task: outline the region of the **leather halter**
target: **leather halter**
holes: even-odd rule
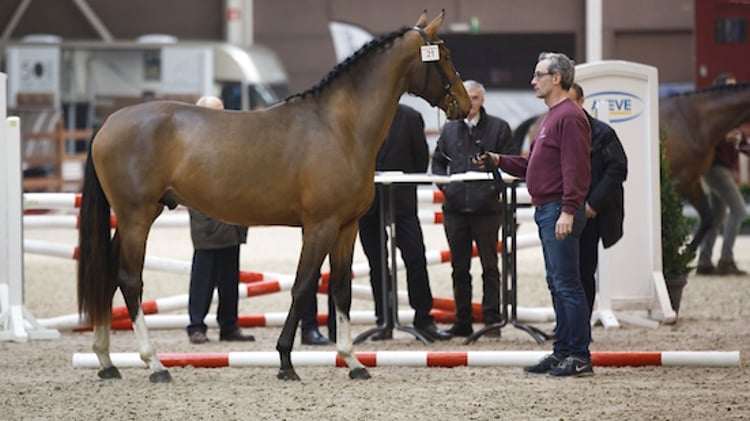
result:
[[[444,91],[444,99],[445,97],[449,108],[455,107],[458,108],[458,103],[456,99],[450,91],[453,85],[460,80],[460,74],[456,71],[450,80],[441,66],[440,66],[439,61],[432,62],[435,66],[441,79]],[[424,95],[427,88],[430,75],[431,66],[426,66],[425,71],[424,84],[422,88],[419,92],[424,99],[433,107],[437,105],[442,98],[439,95],[434,101],[428,98]],[[416,26],[412,28],[419,33],[426,45],[436,45],[437,43],[430,41],[423,29]]]

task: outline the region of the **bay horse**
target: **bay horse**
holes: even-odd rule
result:
[[[123,295],[140,349],[140,356],[150,370],[150,382],[171,382],[171,376],[159,360],[148,334],[141,305],[143,281],[142,274],[147,239],[151,225],[166,205],[171,209],[180,204],[220,220],[244,226],[277,225],[301,227],[303,238],[289,312],[276,345],[280,358],[279,380],[300,380],[291,363],[291,350],[303,306],[313,299],[325,257],[329,256],[332,291],[336,307],[337,333],[337,352],[349,368],[350,379],[370,379],[369,373],[353,353],[349,317],[351,302],[351,265],[359,217],[367,211],[374,197],[374,175],[376,156],[393,119],[400,96],[408,91],[443,109],[449,119],[462,119],[469,111],[470,99],[442,41],[436,35],[444,20],[444,10],[428,24],[425,10],[414,27],[407,27],[370,42],[326,75],[315,87],[293,96],[272,107],[257,111],[216,110],[177,102],[155,101],[124,108],[112,114],[103,124],[91,144],[84,181],[79,240],[78,293],[78,313],[94,325],[94,351],[100,363],[99,378],[121,378],[111,359],[109,345],[112,299],[118,287]],[[116,214],[118,223],[113,237],[110,228],[110,210]],[[426,58],[420,53],[424,46],[428,53]]]
[[[690,92],[672,95],[662,98],[659,105],[660,139],[663,144],[670,171],[670,177],[676,181],[676,191],[696,209],[700,219],[700,224],[688,246],[688,250],[696,250],[713,223],[708,200],[702,189],[701,178],[712,164],[718,142],[725,141],[725,136],[733,129],[750,120],[750,83],[718,86]]]

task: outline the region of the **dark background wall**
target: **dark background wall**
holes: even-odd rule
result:
[[[248,3],[253,5],[253,30],[255,42],[269,46],[278,53],[290,75],[292,91],[298,91],[315,84],[336,62],[328,27],[328,21],[337,20],[355,23],[378,35],[415,23],[420,12],[427,7],[431,19],[444,7],[447,19],[440,33],[454,54],[454,61],[464,76],[476,78],[492,86],[511,88],[525,85],[537,54],[544,49],[568,52],[577,62],[585,62],[586,0],[580,0],[337,0],[256,0]],[[661,82],[692,82],[694,78],[694,0],[603,0],[603,58],[631,60],[659,67]],[[167,33],[186,40],[224,40],[225,13],[223,0],[87,0],[88,4],[116,39],[132,39],[147,33]],[[71,0],[33,0],[9,38],[14,40],[28,34],[43,33],[59,35],[66,39],[95,39],[99,36]],[[22,0],[0,0],[0,28],[5,28]],[[473,17],[479,19],[479,35],[451,32],[452,24],[469,22]]]

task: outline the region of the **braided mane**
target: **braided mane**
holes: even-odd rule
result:
[[[284,101],[288,101],[295,98],[303,98],[309,95],[314,95],[320,92],[334,80],[342,74],[346,73],[353,66],[372,53],[381,50],[381,47],[386,48],[390,47],[391,41],[404,35],[412,27],[403,27],[403,28],[370,41],[342,62],[338,64],[314,86],[305,91],[290,96]]]

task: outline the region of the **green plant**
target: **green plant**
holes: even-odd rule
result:
[[[661,199],[661,229],[662,251],[662,270],[665,279],[674,279],[688,274],[692,269],[690,262],[695,258],[695,252],[687,247],[691,234],[691,222],[683,213],[683,200],[675,190],[675,181],[669,177],[669,165],[666,159],[663,145],[660,144],[660,151],[661,163],[660,167]]]

